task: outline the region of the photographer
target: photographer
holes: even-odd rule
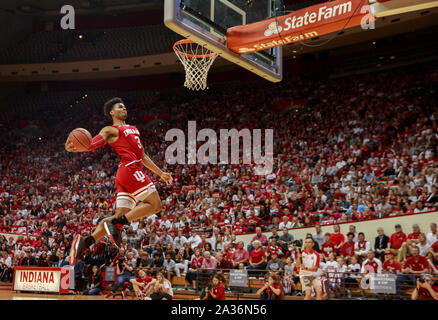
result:
[[[421,300],[438,300],[438,284],[436,283],[431,275],[425,275],[419,279],[417,279],[417,283],[416,287],[411,296],[411,299],[414,300],[420,299]]]
[[[116,265],[117,278],[117,282],[114,286],[112,292],[114,295],[117,290],[125,281],[129,282],[131,279],[135,278],[134,273],[134,268],[131,263],[129,263],[124,255],[120,255],[118,259],[118,261]]]

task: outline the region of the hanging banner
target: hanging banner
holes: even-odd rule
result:
[[[308,7],[283,16],[275,17],[249,24],[232,27],[227,30],[227,47],[232,51],[239,54],[243,54],[267,49],[317,37],[334,32],[362,25],[364,29],[370,28],[375,18],[370,12],[369,0],[337,0]]]

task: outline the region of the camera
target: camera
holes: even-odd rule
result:
[[[120,256],[118,260],[119,264],[120,264],[125,262],[126,261],[126,257],[125,256],[121,256],[121,258]]]

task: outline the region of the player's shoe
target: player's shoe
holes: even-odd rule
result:
[[[69,262],[70,266],[74,266],[75,265],[77,260],[86,249],[87,247],[85,241],[85,239],[78,234],[77,234],[73,240],[69,255]]]
[[[119,239],[119,232],[117,226],[110,220],[108,221],[104,222],[104,228],[109,238],[114,245],[119,249],[121,248],[121,245]]]

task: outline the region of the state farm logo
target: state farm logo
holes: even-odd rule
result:
[[[279,24],[275,21],[271,23],[270,23],[267,30],[265,30],[264,35],[267,37],[271,36],[271,35],[280,33],[282,31],[282,27],[278,25]]]

